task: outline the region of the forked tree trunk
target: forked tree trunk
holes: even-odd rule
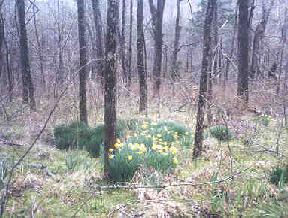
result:
[[[79,44],[80,61],[79,82],[80,86],[79,87],[79,94],[80,100],[79,104],[80,114],[80,121],[85,123],[88,124],[87,114],[86,91],[87,70],[87,53],[86,32],[86,28],[85,9],[84,0],[77,0],[78,23]]]
[[[114,145],[116,141],[116,81],[117,59],[116,51],[117,47],[117,34],[119,15],[119,0],[108,0],[107,19],[107,28],[106,45],[105,74],[105,83],[104,106],[104,129],[105,134],[104,145],[104,176],[109,179],[110,178],[109,171],[109,149],[114,149]]]
[[[17,0],[16,3],[18,15],[19,29],[19,43],[20,47],[22,78],[22,97],[23,103],[27,104],[28,103],[30,105],[31,109],[36,110],[36,105],[34,95],[34,88],[31,76],[31,72],[29,60],[29,55],[28,42],[26,26],[25,21],[25,1],[23,0]]]
[[[238,33],[237,37],[238,39],[238,73],[237,90],[237,94],[243,104],[248,105],[249,95],[248,91],[249,69],[249,25],[248,6],[249,0],[242,0],[237,4],[239,4],[239,8]]]
[[[201,72],[200,86],[198,104],[198,108],[196,121],[195,140],[195,146],[193,152],[193,158],[197,158],[201,155],[203,142],[204,123],[205,109],[207,93],[207,89],[208,73],[210,69],[211,62],[212,36],[211,38],[212,24],[214,11],[216,7],[217,0],[208,0],[206,14],[204,23],[204,27],[203,50],[203,54]]]
[[[142,112],[146,110],[147,108],[147,79],[144,68],[144,40],[143,21],[143,0],[137,0],[137,69],[139,77],[140,91],[140,106],[139,111]]]

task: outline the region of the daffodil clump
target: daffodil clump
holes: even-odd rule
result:
[[[163,173],[171,172],[177,166],[178,162],[177,155],[178,151],[177,147],[184,146],[188,146],[192,144],[192,136],[190,131],[184,126],[174,122],[164,122],[156,123],[148,121],[141,122],[136,129],[124,138],[123,141],[117,139],[113,149],[109,150],[110,171],[112,179],[116,181],[129,181],[140,167],[151,168]]]

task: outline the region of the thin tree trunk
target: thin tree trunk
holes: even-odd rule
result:
[[[237,93],[238,97],[242,100],[244,104],[248,105],[249,95],[248,91],[249,69],[249,27],[248,6],[249,0],[243,0],[239,1],[239,14],[238,35],[237,34],[238,42],[238,72]]]
[[[84,0],[77,0],[78,23],[79,41],[80,64],[79,79],[79,85],[80,83],[79,90],[79,94],[80,100],[79,104],[80,114],[80,121],[84,123],[88,124],[86,98],[86,90],[87,70],[87,53],[86,32],[85,10]]]
[[[126,31],[126,0],[122,0],[122,22],[120,42],[121,42],[120,49],[121,54],[121,58],[122,74],[123,81],[127,86],[127,81],[128,81],[127,77],[126,66],[126,35],[125,37]]]
[[[193,152],[193,158],[196,158],[200,156],[202,151],[203,143],[204,121],[206,100],[207,94],[207,89],[208,73],[210,68],[211,62],[212,36],[211,38],[212,24],[214,11],[216,7],[216,0],[208,0],[206,14],[204,24],[204,28],[203,49],[203,53],[201,73],[200,86],[198,104],[198,109],[196,121],[195,140],[195,146]]]
[[[18,14],[19,29],[20,53],[21,57],[22,77],[22,99],[25,104],[29,103],[30,106],[32,110],[36,110],[36,105],[34,95],[34,88],[31,76],[31,72],[29,60],[29,56],[28,43],[27,33],[25,21],[25,1],[23,0],[17,0],[16,2]]]
[[[176,0],[177,2],[177,12],[176,19],[175,30],[174,47],[172,58],[172,67],[171,78],[173,82],[176,80],[177,80],[180,78],[178,66],[178,59],[179,45],[181,29],[180,22],[181,11],[180,4],[180,0]]]
[[[133,0],[131,0],[130,3],[130,17],[129,34],[129,41],[128,52],[127,69],[128,67],[127,72],[128,82],[127,84],[129,90],[131,86],[132,72],[132,68],[131,70],[132,64],[132,41],[133,25]]]
[[[155,55],[153,67],[153,96],[158,98],[160,95],[161,76],[162,60],[162,55],[163,35],[163,26],[162,28],[163,20],[163,15],[165,4],[165,0],[157,0],[157,7],[154,6],[153,1],[154,0],[149,0],[150,12],[151,10],[153,25],[153,36],[155,44]]]
[[[147,108],[147,79],[145,74],[144,65],[144,40],[143,21],[143,0],[137,0],[137,69],[139,77],[140,91],[140,106],[139,111],[142,112],[146,110]]]
[[[95,26],[96,34],[96,47],[97,69],[99,77],[101,80],[101,84],[104,85],[104,50],[102,41],[103,37],[103,34],[101,22],[101,13],[99,4],[99,0],[91,0],[92,2],[93,13]]]
[[[208,91],[207,98],[207,119],[208,125],[211,125],[213,121],[212,107],[213,93],[213,77],[217,76],[218,72],[218,61],[217,59],[219,51],[218,46],[219,39],[218,32],[218,14],[217,9],[218,11],[217,5],[217,1],[214,6],[213,12],[212,31],[212,54],[212,59],[210,68],[208,72],[208,82],[207,86]]]
[[[38,31],[37,24],[36,16],[35,7],[33,7],[33,11],[34,15],[33,18],[34,27],[35,31],[36,41],[38,47],[37,51],[39,59],[40,68],[41,80],[41,86],[45,92],[46,86],[46,82],[44,72],[44,66],[43,49],[41,43],[40,43]]]
[[[104,150],[104,176],[109,179],[110,178],[109,171],[109,149],[114,149],[114,145],[116,141],[116,81],[117,59],[116,51],[117,47],[117,31],[119,23],[119,0],[108,0],[107,21],[106,52],[105,77],[105,84],[104,107],[104,126],[105,131]]]

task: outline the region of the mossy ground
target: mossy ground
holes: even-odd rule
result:
[[[57,150],[53,145],[52,129],[58,124],[74,120],[75,116],[67,117],[61,116],[61,108],[56,113],[41,139],[17,169],[13,179],[11,197],[7,206],[6,216],[67,217],[103,217],[116,215],[131,216],[139,215],[147,217],[164,214],[172,217],[178,215],[192,217],[196,210],[206,211],[210,214],[216,214],[229,217],[248,216],[254,216],[259,215],[259,211],[269,203],[278,202],[282,205],[287,199],[279,200],[280,196],[287,191],[287,185],[277,186],[269,183],[269,174],[274,167],[283,164],[288,159],[283,156],[277,156],[275,150],[278,142],[280,154],[288,155],[288,131],[284,129],[279,139],[279,126],[277,121],[271,120],[268,125],[264,125],[252,115],[247,122],[256,126],[256,132],[247,130],[247,134],[234,138],[228,142],[219,143],[206,130],[203,157],[198,160],[192,160],[192,154],[193,146],[187,147],[179,147],[177,156],[179,163],[173,174],[160,176],[156,173],[151,175],[150,182],[169,183],[178,183],[189,182],[195,186],[190,185],[171,187],[161,190],[146,189],[134,190],[112,190],[106,191],[93,188],[95,184],[107,185],[102,179],[102,169],[101,158],[91,158],[86,151],[65,151]],[[37,133],[43,121],[45,113],[34,113],[28,114],[26,112],[8,123],[1,125],[2,135],[10,140],[14,140],[24,144],[29,144]],[[150,106],[157,109],[149,111],[148,118],[154,121],[159,120],[171,120],[183,123],[194,132],[195,118],[193,111],[181,112],[171,112],[168,107],[161,105],[161,114],[157,114],[158,108],[154,105]],[[27,147],[11,147],[0,145],[0,154],[17,160],[23,153]],[[120,101],[118,114],[123,119],[132,117],[138,120],[146,120],[147,116],[140,116],[135,109],[125,110]],[[89,119],[98,122],[103,119],[101,112],[96,116]],[[215,184],[201,184],[223,179],[223,182]],[[244,143],[248,136],[251,143]],[[23,120],[30,116],[32,120]],[[199,209],[190,209],[197,205]],[[74,112],[70,114],[78,114]]]

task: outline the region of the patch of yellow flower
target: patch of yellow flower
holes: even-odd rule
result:
[[[114,145],[115,148],[117,149],[121,149],[123,147],[123,143],[119,140],[121,139],[117,139],[115,144]]]

